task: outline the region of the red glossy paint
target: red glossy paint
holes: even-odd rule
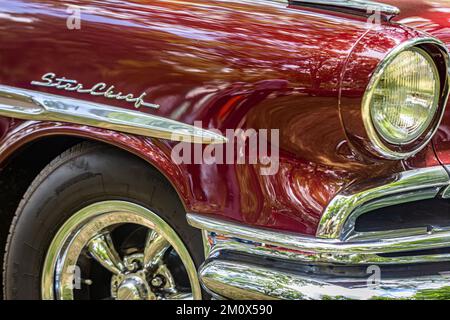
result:
[[[3,139],[4,137],[7,133],[9,129],[10,125],[10,119],[0,117],[0,139]]]
[[[280,170],[273,176],[261,176],[258,165],[243,164],[227,165],[175,165],[170,158],[173,142],[128,135],[84,126],[56,123],[18,123],[11,128],[0,123],[0,130],[9,132],[1,141],[0,160],[4,160],[22,145],[43,135],[70,134],[101,140],[128,150],[146,159],[164,173],[176,188],[188,211],[221,216],[248,224],[314,235],[324,207],[338,192],[352,183],[413,168],[438,164],[431,146],[406,162],[382,160],[360,150],[358,107],[370,74],[386,53],[398,44],[419,35],[421,31],[388,23],[372,29],[362,17],[286,5],[268,0],[238,1],[194,0],[94,1],[9,0],[0,7],[0,83],[128,108],[134,107],[123,102],[30,85],[30,81],[36,80],[49,71],[87,85],[102,82],[113,84],[122,91],[137,94],[147,92],[146,101],[161,104],[160,110],[140,108],[140,112],[146,112],[192,124],[196,120],[202,120],[204,128],[217,129],[225,133],[225,129],[280,129]],[[81,5],[83,9],[80,31],[66,29],[67,4]]]

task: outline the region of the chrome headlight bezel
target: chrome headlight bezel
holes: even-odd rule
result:
[[[377,67],[371,77],[362,101],[362,118],[366,132],[374,149],[378,155],[388,159],[396,160],[407,158],[415,154],[424,148],[436,132],[442,118],[447,101],[449,92],[449,74],[448,70],[449,62],[449,54],[444,44],[438,40],[433,38],[421,38],[408,41],[401,44],[390,52]],[[400,143],[395,143],[384,137],[377,129],[372,118],[371,107],[371,100],[378,83],[383,75],[386,69],[397,57],[400,54],[407,50],[412,50],[427,54],[423,57],[428,58],[436,70],[439,77],[439,93],[435,98],[435,103],[438,104],[428,126],[423,133],[411,140]],[[445,70],[439,70],[435,58],[428,48],[433,48],[439,51],[444,60]]]

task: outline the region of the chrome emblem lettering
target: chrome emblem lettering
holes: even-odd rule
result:
[[[132,94],[124,94],[121,92],[114,92],[114,85],[109,86],[105,83],[101,82],[95,84],[89,88],[85,88],[84,85],[75,80],[62,77],[56,77],[55,73],[50,72],[43,75],[41,78],[44,82],[38,81],[32,81],[30,85],[49,87],[53,87],[57,89],[76,92],[79,93],[85,93],[97,96],[103,96],[110,99],[122,100],[133,103],[135,108],[138,108],[142,106],[158,109],[160,106],[157,104],[148,103],[143,100],[147,93],[143,92],[140,96],[136,97]]]

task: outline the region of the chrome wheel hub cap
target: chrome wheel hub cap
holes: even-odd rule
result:
[[[156,300],[156,296],[150,289],[146,281],[139,276],[133,274],[126,277],[120,284],[117,290],[116,297],[119,300]]]
[[[41,290],[43,299],[86,299],[151,300],[176,299],[201,299],[201,292],[195,266],[183,242],[169,225],[152,211],[133,203],[121,201],[106,201],[93,204],[77,212],[59,229],[50,246],[43,267]]]

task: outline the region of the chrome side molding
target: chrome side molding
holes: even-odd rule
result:
[[[289,0],[293,4],[302,5],[315,6],[323,8],[332,8],[336,10],[340,9],[345,10],[349,10],[358,12],[365,15],[370,15],[380,13],[391,17],[400,14],[400,9],[394,6],[379,2],[374,1],[356,0]]]
[[[57,121],[80,124],[145,136],[180,141],[191,141],[195,143],[211,144],[226,143],[227,139],[223,136],[214,132],[169,119],[144,113],[76,99],[8,86],[0,85],[0,116],[3,116],[27,120],[46,121]]]

